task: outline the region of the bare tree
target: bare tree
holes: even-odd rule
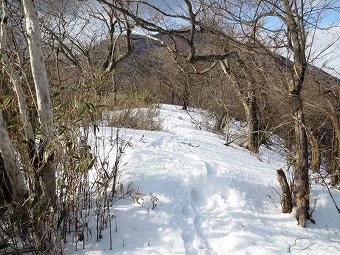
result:
[[[293,114],[295,133],[295,162],[294,185],[294,201],[297,208],[296,213],[296,217],[299,223],[302,227],[306,227],[306,221],[309,217],[309,191],[308,156],[308,142],[304,110],[301,92],[305,83],[305,78],[308,66],[309,50],[308,37],[317,27],[321,13],[331,7],[331,1],[306,1],[300,0],[268,1],[253,1],[254,6],[248,6],[254,10],[252,20],[248,19],[244,13],[245,20],[242,24],[251,24],[250,36],[256,44],[269,46],[263,39],[263,35],[267,34],[270,39],[274,38],[274,42],[270,46],[281,47],[285,47],[287,53],[291,55],[292,63],[287,59],[286,62],[288,94],[293,104]],[[277,18],[275,32],[266,26],[270,26],[265,22],[261,22],[264,18],[269,16]],[[243,12],[242,7],[239,12]]]
[[[329,158],[330,158],[327,169],[331,176],[331,182],[334,186],[340,183],[340,178],[340,93],[337,82],[333,80],[326,86],[321,87],[317,92],[318,96],[315,96],[313,101],[307,102],[307,106],[311,107],[313,111],[319,112],[321,114],[327,119],[330,120],[331,124],[332,134],[331,133],[332,140],[330,145],[328,149],[330,152]],[[314,135],[311,136],[312,144],[315,143],[318,151],[318,145],[316,139]],[[316,163],[314,164],[320,164],[320,159],[315,159]],[[321,96],[319,103],[314,99]],[[311,166],[313,170],[313,160]]]
[[[333,152],[332,177],[332,184],[335,185],[339,183],[340,181],[340,97],[339,92],[337,93],[333,91],[336,102],[335,106],[329,102],[329,111],[326,112],[329,114],[327,114],[330,118],[333,124],[334,134],[334,139],[332,151]]]
[[[113,3],[103,0],[99,1],[122,13],[135,21],[136,26],[142,27],[142,28],[152,32],[157,32],[162,34],[168,36],[170,43],[162,42],[162,45],[167,47],[177,56],[182,56],[186,58],[187,62],[191,64],[192,71],[185,70],[183,71],[195,74],[208,72],[215,67],[218,62],[223,61],[222,66],[231,84],[234,84],[245,110],[247,120],[249,125],[248,142],[248,149],[257,153],[260,145],[258,117],[256,93],[256,81],[247,68],[247,66],[242,59],[237,49],[243,47],[241,43],[236,40],[224,31],[211,26],[209,22],[204,20],[204,15],[201,10],[207,10],[203,2],[200,3],[195,1],[184,0],[181,7],[186,9],[186,14],[180,14],[175,12],[171,13],[162,10],[158,7],[146,1],[138,1],[137,5],[128,6],[120,5],[118,1]],[[158,25],[157,20],[152,20],[144,18],[141,14],[139,15],[134,12],[134,8],[149,8],[159,15],[167,18],[180,19],[189,24],[185,27],[173,28],[162,27],[161,21]],[[198,41],[202,39],[204,32],[210,35],[214,35],[219,41],[222,37],[227,43],[232,45],[229,49],[225,47],[219,52],[210,51],[212,52],[201,53],[198,48]],[[228,61],[237,63],[238,69],[241,69],[241,74],[235,74],[234,70],[228,67]],[[196,68],[195,65],[205,63],[207,67]],[[244,78],[239,79],[235,79],[236,76]],[[241,85],[246,82],[247,86]]]
[[[44,191],[53,204],[56,202],[56,176],[55,167],[53,161],[53,151],[52,147],[55,136],[55,131],[53,117],[52,105],[51,101],[49,83],[45,66],[42,48],[40,26],[37,11],[32,0],[23,0],[22,3],[24,8],[24,12],[26,24],[27,41],[28,41],[31,69],[35,87],[37,103],[37,108],[41,132],[42,132],[42,139],[41,150],[44,150],[44,164],[40,170],[43,183]]]
[[[288,82],[289,95],[292,99],[294,103],[294,110],[293,114],[295,121],[295,146],[296,146],[294,182],[294,194],[295,204],[297,208],[296,213],[296,217],[299,223],[302,227],[306,227],[306,221],[309,217],[309,185],[308,162],[308,140],[305,125],[305,120],[301,96],[301,92],[304,82],[307,65],[307,59],[306,48],[307,38],[304,13],[304,6],[302,0],[300,7],[296,1],[293,6],[289,1],[284,1],[284,12],[279,17],[285,25],[287,29],[288,49],[293,52],[293,66],[290,70],[290,78]]]
[[[152,32],[158,32],[181,41],[187,45],[187,52],[183,54],[191,64],[202,63],[211,63],[222,60],[222,66],[231,81],[238,86],[242,101],[245,108],[250,126],[250,136],[255,133],[253,151],[258,150],[258,135],[257,98],[254,90],[256,81],[251,75],[247,66],[236,49],[241,48],[262,53],[277,58],[275,51],[280,50],[288,55],[282,62],[285,69],[286,88],[288,89],[288,96],[292,104],[292,116],[294,123],[295,144],[294,142],[295,158],[294,191],[294,201],[297,208],[296,213],[297,220],[302,227],[306,227],[306,221],[309,217],[309,186],[308,163],[308,140],[306,128],[305,114],[301,95],[305,82],[305,78],[310,60],[310,46],[313,42],[312,33],[318,28],[318,24],[323,13],[333,7],[334,1],[298,0],[270,1],[265,0],[257,1],[211,1],[207,0],[197,1],[183,0],[181,7],[182,13],[168,12],[146,1],[138,1],[134,7],[141,5],[154,11],[160,15],[167,18],[181,19],[188,26],[177,28],[168,28],[162,24],[135,14],[134,9],[119,5],[115,2],[100,0],[109,6],[133,19],[136,25]],[[227,42],[232,46],[217,53],[203,54],[198,50],[196,42],[199,34],[208,33]],[[229,67],[231,62],[237,63],[242,74],[237,77]],[[244,82],[249,84],[245,90],[241,90],[239,85]],[[267,23],[267,17],[271,17]]]
[[[127,16],[117,11],[104,3],[99,3],[96,1],[85,1],[80,4],[76,1],[70,0],[59,4],[48,3],[49,9],[44,18],[46,22],[42,25],[46,35],[43,41],[51,50],[54,54],[51,59],[57,58],[62,59],[71,66],[74,71],[80,74],[81,82],[85,83],[91,80],[91,84],[96,84],[96,90],[98,93],[116,91],[114,69],[133,53],[132,22]],[[117,4],[124,5],[123,1],[117,1]],[[58,70],[65,68],[60,63]]]
[[[258,115],[259,114],[258,110],[257,95],[256,90],[257,86],[257,82],[253,76],[251,71],[248,66],[241,58],[238,53],[235,53],[233,59],[226,59],[221,61],[221,65],[224,72],[228,77],[229,81],[233,84],[237,92],[245,110],[248,127],[248,139],[247,148],[253,152],[258,153],[260,145],[260,131]],[[241,75],[236,75],[237,72],[232,70],[230,62],[235,62],[238,70],[241,70]]]

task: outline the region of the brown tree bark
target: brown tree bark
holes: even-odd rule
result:
[[[259,129],[258,112],[257,99],[254,92],[252,90],[250,93],[249,91],[247,97],[242,100],[243,105],[245,110],[247,122],[248,124],[248,141],[247,146],[248,150],[253,151],[251,152],[257,153],[259,152],[260,142]]]
[[[319,143],[317,136],[312,132],[311,131],[310,138],[311,154],[311,158],[310,169],[315,172],[319,172],[320,168],[320,164],[321,164],[320,160],[320,156]]]
[[[235,89],[244,108],[247,121],[248,125],[248,136],[247,149],[255,153],[259,153],[260,141],[260,135],[258,115],[258,110],[257,99],[255,89],[256,83],[255,79],[251,74],[246,65],[237,53],[234,53],[234,58],[237,62],[237,66],[240,70],[242,74],[237,76],[231,69],[227,59],[221,62],[221,66],[224,72],[227,76],[230,82],[234,85]]]
[[[277,174],[278,180],[280,184],[281,188],[283,192],[281,200],[282,212],[285,213],[291,213],[292,211],[293,204],[291,191],[284,172],[282,169],[278,169],[280,170],[277,170]]]
[[[303,4],[296,9],[297,5],[292,5],[290,1],[284,0],[283,5],[284,10],[283,15],[278,16],[287,28],[288,49],[293,53],[293,66],[289,62],[287,65],[290,75],[288,82],[289,95],[292,100],[293,106],[293,113],[295,133],[295,161],[294,184],[294,200],[296,208],[296,218],[300,226],[306,227],[306,222],[309,217],[309,198],[310,192],[308,166],[308,144],[302,98],[301,100],[301,92],[304,82],[307,65],[306,52],[306,40],[307,36],[305,31],[304,8]]]
[[[294,101],[294,107],[295,129],[295,144],[296,148],[295,159],[294,187],[294,198],[296,209],[296,217],[299,223],[302,227],[306,227],[306,221],[309,217],[309,184],[308,161],[308,141],[305,128],[305,120],[303,110],[302,101],[299,94],[291,94]]]
[[[332,163],[332,179],[331,181],[333,186],[334,186],[340,183],[340,119],[339,114],[334,110],[336,109],[331,109],[333,110],[332,115],[332,120],[334,132],[333,144],[332,153],[333,162]]]

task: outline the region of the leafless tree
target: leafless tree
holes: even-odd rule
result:
[[[29,52],[31,68],[36,93],[37,109],[41,132],[42,130],[42,147],[45,155],[43,159],[44,163],[39,171],[41,171],[41,176],[46,196],[51,200],[52,204],[56,204],[56,177],[55,166],[53,162],[53,144],[55,136],[55,131],[51,98],[50,91],[50,86],[44,61],[42,47],[40,25],[37,10],[32,0],[23,0],[23,5],[26,24],[26,29]]]
[[[256,94],[256,81],[249,71],[247,66],[242,59],[238,49],[243,47],[241,43],[234,39],[232,35],[228,34],[229,29],[221,30],[212,26],[211,20],[206,19],[207,13],[203,12],[208,10],[204,2],[186,0],[182,2],[181,8],[185,8],[185,14],[176,13],[175,11],[169,12],[161,10],[161,8],[146,1],[138,1],[130,8],[118,5],[116,1],[112,3],[104,0],[98,0],[101,2],[133,19],[136,25],[151,32],[157,32],[167,36],[172,44],[167,44],[167,47],[177,55],[185,57],[192,66],[191,72],[196,74],[208,72],[220,62],[228,78],[235,87],[245,108],[246,115],[249,126],[248,141],[248,147],[251,151],[258,152],[260,143],[259,138],[259,130]],[[150,9],[158,15],[167,18],[179,19],[189,25],[176,27],[170,29],[165,26],[162,26],[162,22],[158,22],[154,19],[147,19],[140,15],[134,14],[134,8],[138,7],[141,9]],[[227,41],[227,45],[232,45],[232,47],[224,47],[218,52],[211,51],[209,52],[200,52],[197,42],[203,38],[206,31],[210,36],[214,35],[216,39]],[[242,73],[236,74],[233,68],[230,68],[230,62],[237,63],[237,67]],[[205,67],[197,68],[201,63],[205,63]],[[246,86],[241,83],[246,83]]]
[[[294,201],[297,208],[296,213],[297,220],[302,227],[306,227],[306,221],[309,217],[309,185],[308,162],[308,141],[303,103],[301,93],[305,83],[305,78],[309,62],[309,36],[318,27],[320,15],[329,8],[333,8],[332,1],[312,1],[286,0],[284,1],[250,1],[250,4],[244,2],[239,9],[242,18],[239,19],[241,26],[247,35],[254,40],[254,44],[269,47],[268,41],[270,41],[272,47],[280,47],[284,48],[292,60],[292,64],[287,58],[286,64],[287,76],[286,84],[293,106],[293,115],[295,131],[295,162],[294,185]],[[275,29],[270,29],[268,22],[263,21],[267,17],[272,17],[276,18]],[[255,11],[250,14],[243,13],[247,8]]]
[[[207,0],[197,1],[183,0],[181,8],[185,12],[177,13],[163,10],[147,1],[138,1],[134,7],[139,6],[150,8],[161,16],[168,18],[181,19],[186,26],[178,28],[174,27],[170,29],[162,24],[135,14],[134,9],[100,0],[120,12],[133,19],[136,25],[152,32],[157,32],[182,41],[188,46],[185,55],[189,63],[213,63],[217,61],[222,61],[222,65],[226,73],[235,84],[248,83],[247,90],[243,92],[243,100],[249,121],[251,134],[258,134],[258,128],[256,94],[254,90],[256,81],[252,76],[237,49],[241,48],[269,55],[278,59],[277,51],[288,56],[280,60],[284,67],[286,86],[290,100],[293,106],[292,115],[294,122],[295,144],[294,143],[295,154],[294,201],[297,208],[297,219],[300,225],[305,228],[309,214],[309,186],[308,163],[308,141],[303,103],[301,95],[305,82],[305,78],[311,55],[310,47],[313,43],[313,35],[318,27],[322,14],[334,7],[334,1],[316,1],[312,0],[304,1],[300,0],[270,1],[265,0],[257,1],[211,1]],[[227,42],[231,46],[218,53],[204,54],[198,50],[196,42],[199,35],[207,32]],[[236,77],[229,67],[231,62],[237,64],[241,74]],[[254,152],[259,145],[254,143]],[[244,80],[237,81],[240,77]]]
[[[81,75],[83,84],[89,81],[98,86],[97,93],[106,92],[110,90],[116,91],[114,77],[114,71],[116,67],[133,53],[132,22],[123,14],[118,12],[114,9],[104,3],[100,3],[96,1],[85,1],[80,4],[76,1],[70,0],[57,5],[48,3],[49,9],[46,13],[43,29],[46,35],[44,39],[44,44],[48,46],[54,54],[50,59],[64,59],[65,64],[59,63],[58,71],[65,70],[66,63],[73,72]],[[118,5],[130,5],[121,1],[116,1]]]

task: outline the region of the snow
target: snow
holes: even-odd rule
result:
[[[159,132],[122,129],[120,134],[127,139],[131,139],[131,146],[125,152],[120,181],[126,187],[129,183],[144,196],[140,195],[139,203],[134,203],[132,199],[121,200],[114,204],[110,211],[117,222],[117,232],[113,233],[112,250],[109,250],[109,229],[104,230],[102,239],[97,243],[95,237],[85,238],[84,250],[80,241],[76,250],[74,243],[69,243],[66,248],[66,254],[203,254],[253,254],[340,254],[340,217],[335,208],[326,188],[318,184],[312,184],[311,207],[317,200],[313,214],[316,224],[308,223],[305,229],[298,226],[293,212],[289,214],[281,214],[280,197],[276,191],[280,191],[275,171],[280,168],[286,169],[285,159],[274,151],[263,147],[258,156],[236,145],[225,146],[223,136],[196,128],[203,118],[198,110],[190,111],[190,116],[178,106],[162,105],[160,111],[163,122],[163,131]],[[109,147],[109,141],[115,129],[102,127],[99,133],[102,138],[102,149]],[[331,190],[335,200],[340,204],[340,192]],[[95,224],[91,224],[92,233],[95,233]],[[114,161],[114,150],[110,158]]]

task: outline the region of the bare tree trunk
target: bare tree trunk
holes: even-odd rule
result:
[[[295,144],[296,148],[295,161],[294,193],[294,199],[296,207],[296,217],[299,223],[302,227],[306,227],[306,221],[309,217],[309,185],[308,162],[308,141],[305,128],[305,122],[303,110],[302,101],[299,94],[290,93],[294,102],[294,113],[293,113],[295,120]]]
[[[304,6],[302,0],[300,8],[293,8],[298,6],[292,4],[291,1],[285,0],[283,2],[285,14],[281,17],[287,28],[288,47],[293,54],[293,66],[289,67],[290,73],[290,81],[288,81],[289,96],[291,97],[294,107],[293,114],[295,130],[295,148],[296,152],[295,157],[294,194],[294,200],[296,207],[296,218],[301,227],[306,227],[306,222],[309,217],[309,201],[310,191],[308,165],[308,142],[301,93],[302,87],[304,83],[307,64],[306,55],[306,41],[307,35],[305,30],[306,28],[304,15]]]
[[[320,156],[319,143],[318,139],[314,133],[312,132],[311,131],[310,137],[311,155],[311,162],[310,166],[311,170],[315,172],[319,172],[320,168]]]
[[[117,101],[117,97],[118,89],[117,84],[115,78],[115,74],[116,73],[112,72],[112,83],[113,89],[112,87],[113,95],[113,104],[116,105]]]
[[[259,129],[258,115],[257,102],[256,97],[254,92],[248,92],[248,96],[242,100],[243,105],[245,110],[247,122],[248,124],[248,142],[247,146],[248,150],[253,151],[251,152],[258,153],[259,151],[260,144]]]
[[[189,96],[189,87],[188,83],[189,83],[188,81],[186,85],[184,85],[182,95],[182,99],[183,105],[182,109],[184,110],[188,110]]]
[[[340,183],[340,119],[337,113],[333,111],[332,118],[334,133],[334,139],[332,153],[333,162],[332,163],[332,185],[336,185]]]
[[[22,3],[23,3],[26,25],[27,40],[28,42],[31,67],[36,92],[39,121],[41,130],[43,133],[43,142],[42,149],[45,150],[50,146],[51,146],[55,135],[55,130],[53,120],[52,104],[51,102],[49,84],[45,64],[43,59],[43,55],[41,41],[41,35],[37,11],[32,0],[23,0]],[[46,195],[54,205],[56,198],[56,178],[55,167],[53,163],[53,156],[45,151],[44,160],[46,161],[41,170],[41,175],[44,188]]]
[[[244,72],[243,79],[239,80],[237,76],[233,73],[229,66],[228,59],[221,61],[221,66],[224,72],[227,76],[230,82],[233,84],[241,102],[243,104],[245,112],[248,125],[248,141],[247,148],[254,153],[258,153],[260,145],[259,127],[258,114],[258,110],[256,94],[254,88],[255,84],[255,80],[250,74],[241,58],[237,54],[236,59],[238,63],[238,67]],[[242,83],[246,83],[248,87],[244,88],[245,85]]]
[[[27,188],[25,184],[23,176],[20,170],[19,162],[11,141],[8,133],[6,129],[1,108],[0,109],[0,152],[2,156],[5,171],[9,180],[10,187],[12,191],[13,201],[20,202],[27,198],[28,192]]]

